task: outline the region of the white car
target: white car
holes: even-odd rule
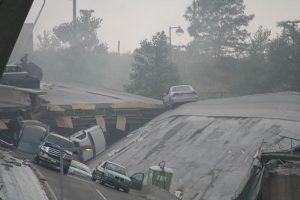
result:
[[[167,95],[163,98],[163,102],[166,108],[172,108],[176,105],[177,105],[190,102],[198,101],[199,99],[199,97],[197,93],[193,88],[192,86],[188,85],[179,85],[175,86],[171,86],[169,90]]]
[[[85,178],[90,179],[92,178],[92,174],[91,171],[88,166],[84,164],[74,160],[72,160],[68,171],[68,174],[70,174],[78,176]]]

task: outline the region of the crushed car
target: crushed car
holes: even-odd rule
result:
[[[49,126],[39,121],[33,120],[22,120],[19,124],[17,130],[15,131],[8,130],[1,132],[0,137],[0,142],[1,146],[8,148],[15,149],[19,153],[20,153],[28,158],[32,156],[29,155],[35,155],[41,142],[41,140],[49,134]]]
[[[97,125],[84,130],[81,130],[73,134],[68,138],[73,141],[75,148],[79,148],[83,146],[90,146],[92,147],[92,151],[77,150],[77,154],[78,160],[81,162],[86,162],[94,158],[101,153],[106,149],[106,143],[104,135],[102,129]]]

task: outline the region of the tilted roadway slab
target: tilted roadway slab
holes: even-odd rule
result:
[[[73,125],[71,127],[82,129],[96,124],[96,116],[101,116],[107,125],[111,127],[107,128],[111,130],[115,127],[118,116],[126,116],[126,127],[123,128],[129,130],[139,127],[159,114],[163,111],[163,106],[162,101],[118,91],[100,88],[94,89],[88,89],[81,86],[76,86],[68,84],[56,83],[41,83],[41,91],[45,93],[39,97],[42,101],[41,113],[42,113],[40,120],[55,128],[57,124],[55,119],[58,117],[69,117],[69,122],[72,120]],[[63,124],[69,125],[68,120]],[[70,128],[68,127],[60,127],[63,128]]]
[[[174,169],[170,193],[180,188],[184,194],[184,199],[215,200],[226,200],[230,199],[238,194],[239,189],[247,178],[256,150],[262,145],[262,149],[271,150],[286,149],[290,148],[290,141],[283,140],[279,135],[283,135],[300,139],[300,94],[293,92],[285,92],[272,94],[263,94],[231,98],[201,101],[183,105],[173,110],[168,111],[155,118],[143,127],[129,134],[126,138],[110,148],[96,160],[89,163],[90,168],[95,167],[99,161],[108,159],[126,166],[131,174],[137,172],[147,173],[150,166],[158,164],[162,160],[166,161],[166,166]]]
[[[40,97],[54,105],[61,105],[84,104],[116,104],[135,103],[139,106],[143,105],[147,107],[147,105],[152,107],[157,106],[162,106],[162,101],[150,98],[144,97],[123,92],[104,88],[90,89],[79,86],[69,85],[71,84],[55,83],[45,83],[41,84],[41,91],[43,91],[47,93]]]

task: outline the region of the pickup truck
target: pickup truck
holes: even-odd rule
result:
[[[39,163],[44,163],[50,166],[54,166],[59,167],[60,165],[60,157],[62,151],[63,163],[63,167],[64,173],[67,173],[69,169],[72,158],[72,152],[68,150],[74,148],[73,146],[73,142],[67,138],[57,134],[51,133],[46,137],[45,137],[39,147],[36,155],[35,158],[36,163],[41,164]]]

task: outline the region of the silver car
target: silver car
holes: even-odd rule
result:
[[[97,181],[101,184],[107,184],[113,186],[117,189],[121,188],[124,192],[128,193],[130,189],[141,190],[143,185],[144,175],[144,173],[136,173],[134,174],[130,177],[128,177],[126,172],[126,168],[118,164],[114,163],[110,161],[106,161],[104,162],[99,164],[94,170],[92,174],[92,179],[93,181]]]
[[[188,85],[179,85],[175,86],[171,86],[169,90],[167,95],[163,98],[163,102],[166,108],[172,108],[176,105],[182,104],[184,103],[198,101],[199,99],[199,97],[195,90],[194,90],[192,86]]]

